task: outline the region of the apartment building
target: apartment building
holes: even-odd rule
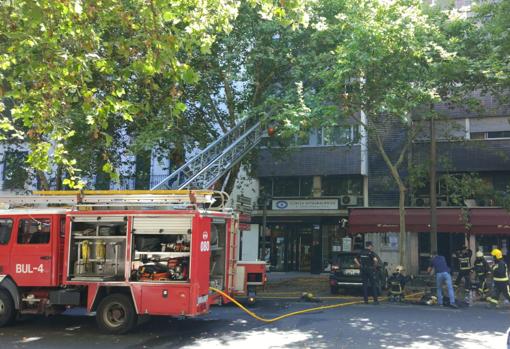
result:
[[[380,154],[355,125],[312,131],[307,142],[297,142],[287,149],[261,148],[256,175],[259,185],[259,209],[254,212],[254,223],[267,225],[265,231],[261,228],[261,256],[270,262],[274,270],[288,271],[293,270],[319,272],[325,268],[333,252],[362,247],[364,241],[372,240],[382,258],[392,266],[397,265],[399,244],[398,190]],[[491,97],[481,97],[482,111],[472,111],[440,105],[435,107],[441,118],[436,124],[438,163],[438,250],[453,264],[452,254],[463,244],[469,244],[472,249],[488,252],[495,246],[502,248],[506,254],[510,236],[510,215],[503,209],[497,207],[498,199],[507,195],[510,184],[510,107],[498,105]],[[430,203],[428,179],[426,175],[420,188],[410,188],[406,200],[407,212],[407,237],[408,264],[411,272],[417,273],[426,269],[430,255]],[[405,178],[411,166],[428,167],[429,145],[429,128],[424,126],[423,131],[413,144],[407,164],[402,172]],[[487,190],[461,202],[455,188],[449,188],[447,184],[464,176],[477,179]],[[405,130],[394,125],[385,124],[384,143],[389,156],[396,156],[403,145]],[[341,138],[340,134],[353,136]]]

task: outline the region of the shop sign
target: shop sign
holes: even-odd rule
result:
[[[272,200],[272,209],[275,210],[333,210],[338,209],[338,199],[317,199],[315,200]]]

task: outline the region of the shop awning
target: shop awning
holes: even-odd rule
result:
[[[470,212],[471,232],[474,234],[506,234],[510,235],[510,212],[502,208],[471,208]]]
[[[399,217],[399,212],[397,208],[353,208],[349,210],[349,225],[348,229],[349,233],[358,233],[397,232],[400,230]],[[442,232],[463,233],[467,232],[464,222],[462,212],[460,208],[437,208],[437,228],[438,232]],[[427,208],[408,208],[406,211],[406,231],[411,232],[430,232],[430,210]]]

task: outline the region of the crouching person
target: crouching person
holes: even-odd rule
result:
[[[405,287],[406,283],[413,279],[411,276],[407,276],[404,274],[404,270],[403,266],[398,265],[396,268],[394,273],[390,276],[388,280],[389,288],[389,301],[399,302],[404,300],[405,294]]]

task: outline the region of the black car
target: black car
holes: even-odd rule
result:
[[[331,264],[331,270],[329,279],[330,289],[332,294],[337,294],[340,288],[362,288],[362,282],[360,274],[360,268],[355,264],[354,259],[359,256],[361,251],[355,251],[349,252],[337,252],[333,254]],[[377,256],[378,262],[377,275],[376,275],[378,282],[379,292],[380,294],[382,290],[387,288],[388,271],[386,270],[387,263],[383,263],[381,259]]]

